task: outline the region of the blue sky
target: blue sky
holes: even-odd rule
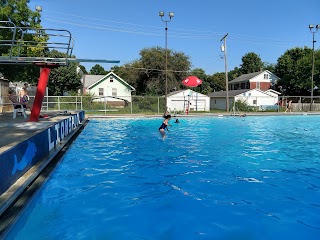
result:
[[[141,49],[158,46],[165,48],[165,24],[159,16],[159,11],[165,11],[165,19],[168,19],[168,12],[174,12],[174,16],[168,24],[168,48],[188,55],[194,68],[203,68],[208,75],[218,72],[224,72],[224,65],[223,54],[220,49],[222,37],[228,32],[227,43],[227,51],[228,71],[240,66],[242,56],[249,52],[253,52],[259,55],[264,62],[276,63],[278,58],[288,49],[307,46],[312,48],[312,35],[308,27],[309,24],[320,24],[320,0],[271,0],[267,1],[253,0],[226,0],[222,1],[210,0],[105,0],[31,0],[29,5],[33,10],[37,4],[42,6],[42,26],[46,28],[65,29],[71,32],[75,40],[74,54],[79,58],[115,60],[121,60],[119,66],[137,59],[140,57],[139,53]],[[320,37],[320,30],[314,35],[317,41],[314,48],[319,49]],[[82,63],[88,71],[96,63]],[[108,71],[114,64],[100,64]]]

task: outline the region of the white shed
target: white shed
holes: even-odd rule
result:
[[[189,90],[181,90],[169,93],[167,96],[167,106],[170,112],[171,111],[181,111],[185,112],[188,108],[189,105],[189,111],[205,111],[209,112],[210,108],[210,98],[207,96],[203,94],[196,92],[192,90],[188,89]]]

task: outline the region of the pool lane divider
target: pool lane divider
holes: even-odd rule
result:
[[[71,114],[38,133],[28,139],[9,149],[0,155],[0,217],[19,197],[32,183],[52,160],[65,146],[79,130],[87,123],[88,119],[85,119],[84,111],[77,111],[77,113]]]

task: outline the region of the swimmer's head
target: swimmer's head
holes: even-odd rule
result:
[[[165,117],[167,119],[171,119],[171,115],[170,114]]]

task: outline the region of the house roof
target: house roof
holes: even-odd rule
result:
[[[259,75],[263,72],[265,71],[260,71],[258,72],[251,73],[247,74],[244,74],[240,76],[237,78],[236,78],[229,82],[229,84],[231,83],[244,82],[249,80]]]
[[[263,91],[259,89],[241,89],[239,90],[229,90],[228,92],[228,96],[230,97],[234,97],[240,94],[247,92],[254,91],[258,91],[267,95],[271,96],[270,92],[274,93],[278,95],[281,94],[271,89],[267,90],[268,91]],[[220,98],[218,97],[225,98],[226,96],[226,91],[221,91],[217,92],[214,92],[207,95],[210,97],[215,97]]]
[[[104,77],[106,75],[93,75],[85,74],[84,77],[84,87],[87,88],[96,82]]]
[[[135,88],[129,84],[113,72],[110,72],[106,75],[85,75],[84,80],[84,87],[88,89],[92,88],[93,87],[103,81],[110,76],[112,76],[118,81],[124,85],[128,87],[133,91],[135,91]]]
[[[190,92],[197,93],[199,97],[200,96],[207,96],[207,95],[194,91],[190,89],[186,89],[182,90],[178,90],[173,92],[171,92],[168,94],[167,95],[168,97],[184,92]]]
[[[186,90],[176,90],[178,91],[171,92],[167,94],[167,96],[171,96],[184,91]]]
[[[269,89],[264,92],[266,93],[271,92],[275,94],[280,95],[281,93],[276,91],[272,89]]]
[[[251,89],[242,89],[238,90],[230,90],[228,91],[228,95],[229,97],[233,97],[239,94],[241,94],[250,90]],[[226,97],[226,91],[216,91],[218,92],[213,92],[208,94],[208,97]]]

